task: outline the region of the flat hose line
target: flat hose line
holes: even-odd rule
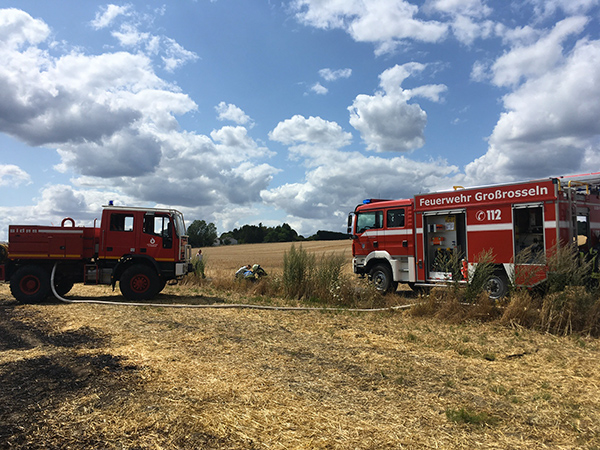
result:
[[[264,310],[287,311],[329,311],[366,312],[372,312],[391,311],[408,309],[416,305],[414,304],[402,305],[384,308],[344,308],[322,307],[287,307],[245,304],[220,304],[200,305],[178,304],[145,303],[135,302],[118,302],[89,299],[72,300],[64,298],[57,293],[54,283],[55,274],[58,262],[54,264],[51,274],[50,284],[53,295],[59,300],[66,303],[82,303],[112,305],[127,306],[144,306],[170,308],[199,308],[222,309],[251,309]]]

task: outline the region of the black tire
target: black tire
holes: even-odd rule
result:
[[[123,296],[129,300],[148,300],[153,298],[158,294],[160,287],[160,281],[157,272],[148,266],[141,264],[135,264],[124,271],[119,280],[119,286]]]
[[[393,282],[391,270],[388,265],[384,264],[378,264],[370,271],[369,278],[371,282],[375,287],[379,291],[383,293],[388,292],[393,292],[397,287],[397,283]]]
[[[493,274],[487,281],[485,287],[486,290],[490,299],[495,300],[501,299],[508,293],[509,287],[509,283],[507,277],[503,274]]]
[[[10,287],[12,295],[21,303],[28,304],[35,303],[39,303],[45,300],[50,293],[50,274],[43,267],[35,265],[27,265],[19,268],[10,278]]]
[[[66,277],[55,277],[54,283],[54,287],[58,295],[62,297],[68,293],[74,287],[74,282],[70,278]],[[49,294],[53,295],[53,291]]]

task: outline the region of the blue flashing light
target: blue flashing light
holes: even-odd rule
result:
[[[371,203],[371,199],[366,199],[361,203],[365,204],[369,204]]]
[[[113,200],[110,200],[109,202],[109,206],[114,206]]]

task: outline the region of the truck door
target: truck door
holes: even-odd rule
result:
[[[414,246],[414,236],[412,218],[412,210],[409,206],[386,209],[385,214],[385,225],[382,237],[384,241],[382,248],[385,248],[393,260],[398,261],[398,266],[394,268],[398,272],[394,279],[397,281],[410,282],[415,281]]]
[[[108,215],[108,227],[103,227],[104,239],[103,253],[105,259],[118,259],[127,254],[132,254],[136,253],[136,239],[134,213],[125,211],[110,211]]]
[[[373,211],[366,211],[357,213],[356,218],[356,238],[354,242],[356,255],[367,255],[373,251],[377,251],[383,242],[379,242],[382,238],[381,230],[383,226],[383,210],[375,210]]]
[[[533,204],[529,204],[513,205],[513,222],[514,242],[515,280],[517,284],[528,286],[534,285],[545,278],[545,266],[544,217],[543,206],[540,202]]]
[[[175,258],[175,253],[177,249],[173,250],[174,233],[173,224],[169,213],[148,212],[144,215],[143,234],[140,244],[140,251],[157,260],[168,260],[173,261]]]
[[[448,211],[424,214],[424,241],[426,264],[426,279],[434,281],[444,281],[456,279],[460,273],[460,262],[467,253],[466,226],[466,215],[464,210]]]

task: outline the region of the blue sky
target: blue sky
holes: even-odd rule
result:
[[[110,199],[121,205],[174,207],[183,211],[189,224],[196,218],[216,223],[219,233],[247,224],[279,225],[285,221],[305,237],[321,229],[344,231],[347,213],[366,197],[400,198],[457,185],[475,185],[600,171],[600,0],[527,0],[511,1],[459,0],[298,0],[286,1],[206,0],[167,2],[22,1],[0,1],[0,207],[0,240],[6,239],[8,223],[58,224],[67,215],[82,225],[90,225]]]

